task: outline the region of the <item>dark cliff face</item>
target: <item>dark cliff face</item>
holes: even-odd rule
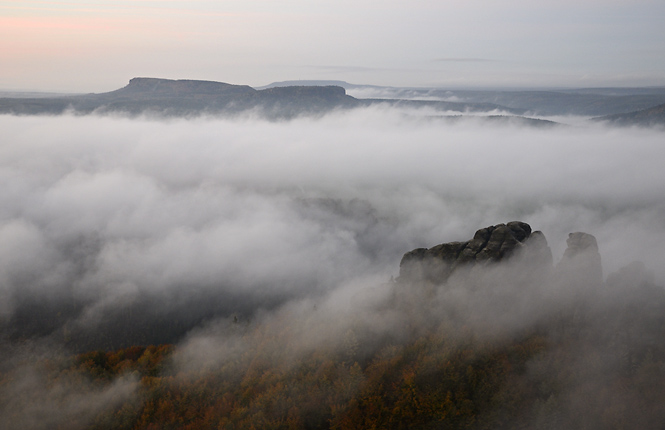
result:
[[[464,242],[453,242],[441,244],[428,249],[424,248],[416,249],[405,254],[400,262],[400,281],[424,281],[439,284],[444,283],[457,270],[463,268],[470,268],[477,265],[486,265],[518,256],[522,259],[526,259],[535,264],[552,266],[552,255],[544,235],[539,231],[533,232],[528,224],[516,221],[505,224],[500,224],[477,230],[472,240]]]

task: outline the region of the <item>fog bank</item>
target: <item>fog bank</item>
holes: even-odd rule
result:
[[[556,264],[562,257],[569,232],[583,231],[596,236],[609,289],[587,329],[600,341],[621,331],[638,347],[651,345],[649,324],[633,326],[620,318],[609,320],[601,314],[618,302],[642,308],[654,294],[635,294],[622,286],[665,284],[662,256],[665,252],[665,200],[662,131],[608,128],[574,119],[568,127],[530,128],[470,118],[452,122],[422,111],[375,108],[283,122],[270,122],[249,117],[232,121],[212,118],[181,120],[132,119],[99,116],[29,117],[0,116],[0,181],[0,312],[2,372],[9,368],[13,379],[0,390],[2,414],[19,427],[44,428],[65,423],[81,427],[117,402],[132,401],[138,382],[124,377],[103,387],[92,387],[84,380],[61,377],[54,386],[47,370],[72,351],[179,342],[174,369],[185,372],[217,368],[229,360],[230,370],[246,368],[238,357],[268,356],[274,366],[288,366],[315,350],[339,355],[340,360],[357,360],[375,353],[383,342],[403,342],[436,326],[457,337],[455,327],[469,327],[497,341],[585,300],[571,283],[550,281],[532,286],[531,271],[504,265],[474,280],[459,278],[443,289],[427,291],[395,283],[402,254],[415,248],[470,239],[478,228],[518,219],[545,233]],[[575,349],[560,360],[557,349],[539,360],[558,362],[554,369],[574,368]],[[603,378],[616,372],[621,360],[600,370],[593,384],[602,388]],[[599,341],[594,354],[616,354]],[[577,397],[582,388],[572,383],[566,396]],[[637,259],[646,267],[635,265],[615,272]],[[538,371],[538,360],[528,374]]]
[[[563,253],[568,232],[585,231],[598,237],[605,276],[634,260],[642,260],[662,284],[665,274],[660,261],[665,249],[665,203],[662,134],[652,130],[604,128],[594,125],[541,129],[491,124],[475,119],[450,123],[418,113],[377,108],[285,122],[270,122],[249,118],[234,121],[210,118],[187,120],[128,119],[113,117],[0,117],[4,137],[0,146],[0,174],[4,186],[0,195],[0,317],[6,322],[22,318],[20,308],[64,302],[68,309],[55,324],[66,324],[70,334],[93,327],[130,310],[157,315],[195,311],[201,314],[187,319],[182,330],[215,314],[252,313],[258,307],[269,308],[294,298],[315,297],[360,278],[397,276],[401,254],[414,248],[469,238],[477,228],[519,218],[545,233],[557,261]],[[48,334],[50,328],[34,322],[28,333]]]

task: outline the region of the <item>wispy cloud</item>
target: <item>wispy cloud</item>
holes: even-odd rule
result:
[[[351,66],[343,65],[345,66],[325,65],[306,65],[302,68],[307,68],[317,70],[323,72],[345,73],[368,72],[373,72],[389,70],[391,69],[378,68],[376,67]]]
[[[392,73],[396,72],[401,73],[406,72],[410,73],[419,72],[423,72],[426,70],[415,68],[376,67],[355,66],[347,65],[306,65],[300,67],[310,69],[315,71],[318,73],[370,73],[379,74],[384,72],[388,72]]]
[[[489,59],[483,58],[461,57],[444,57],[433,60],[435,62],[456,62],[465,63],[486,62],[497,62],[498,60]]]

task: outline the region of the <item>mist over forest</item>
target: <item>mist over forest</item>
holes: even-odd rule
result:
[[[586,386],[558,382],[527,415],[493,412],[462,424],[482,428],[531,427],[558,428],[581,414],[578,399],[601,392],[598,403],[632,406],[643,415],[627,411],[612,413],[629,424],[610,427],[589,408],[589,428],[630,428],[630,422],[654,429],[665,419],[655,400],[662,400],[663,364],[662,321],[657,317],[665,278],[665,183],[663,131],[655,128],[617,127],[560,116],[556,127],[534,127],[467,116],[450,122],[431,109],[377,105],[275,122],[250,113],[230,119],[204,115],[194,118],[125,117],[118,115],[0,116],[0,181],[0,342],[0,412],[3,428],[109,428],[113,416],[146,416],[145,410],[122,406],[144,402],[149,377],[184,386],[213,373],[229,394],[235,377],[260,380],[272,367],[287,375],[322,355],[331,359],[345,395],[332,390],[320,398],[335,399],[324,418],[301,415],[300,428],[353,428],[349,417],[370,415],[371,408],[354,396],[366,393],[378,364],[418,349],[410,341],[425,338],[424,344],[461,345],[491,355],[504,344],[528,352],[507,373],[516,391],[544,375],[553,368],[588,378]],[[460,276],[443,285],[420,288],[400,278],[400,261],[406,252],[447,242],[470,240],[479,228],[519,220],[544,233],[556,266],[563,258],[570,232],[585,232],[596,237],[602,265],[603,296],[597,300],[581,294],[578,284],[528,276],[514,280],[512,273],[531,274],[528,267],[491,270],[473,282]],[[130,348],[169,345],[152,351],[152,355],[169,354],[168,364],[103,376],[62,372],[77,354]],[[620,324],[633,335],[626,349],[641,351],[625,387],[610,377],[623,365],[609,346]],[[580,328],[573,337],[569,326],[547,324],[570,310]],[[297,415],[292,406],[283,406],[281,428]],[[562,338],[576,349],[547,348]],[[632,314],[641,312],[645,319],[628,328]],[[420,422],[412,428],[439,428],[434,422]],[[140,428],[138,417],[121,428]],[[649,402],[645,404],[639,390],[647,386]],[[528,291],[535,281],[540,299]],[[97,358],[74,361],[84,367]],[[643,294],[635,285],[649,285],[648,293]],[[619,306],[628,303],[636,308],[629,312]],[[555,416],[550,424],[537,420]]]

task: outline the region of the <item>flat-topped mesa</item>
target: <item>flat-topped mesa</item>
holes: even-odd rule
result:
[[[401,260],[399,281],[424,281],[439,284],[444,283],[457,268],[468,267],[502,261],[511,257],[519,251],[520,255],[530,263],[552,265],[552,256],[551,251],[543,234],[539,231],[532,232],[531,227],[523,222],[513,221],[506,224],[500,224],[477,230],[472,240],[464,242],[453,242],[441,244],[428,249],[420,248],[406,253]]]
[[[346,91],[343,87],[330,85],[332,86],[299,86],[277,87],[259,90],[263,95],[294,96],[309,96],[332,97],[341,97],[346,96]]]
[[[257,91],[249,86],[245,85],[237,85],[214,81],[194,80],[173,80],[169,79],[137,77],[130,80],[128,85],[118,90],[106,94],[127,94],[157,97],[176,97],[197,95],[212,96],[235,94],[254,95]]]
[[[238,85],[221,82],[200,80],[173,80],[169,79],[136,77],[130,80],[128,85],[111,93],[118,94],[132,94],[148,96],[158,96],[175,97],[200,95],[213,97],[234,94],[238,95],[255,96],[262,98],[278,97],[309,98],[316,97],[323,98],[346,97],[346,90],[341,86],[300,86],[280,87],[258,90],[246,85]]]
[[[328,111],[337,108],[351,108],[358,105],[358,100],[346,94],[346,90],[342,87],[336,86],[295,86],[291,87],[277,87],[261,90],[256,93],[265,107],[277,107],[281,109],[288,107],[300,109],[302,104],[307,103],[309,112],[315,112]]]

